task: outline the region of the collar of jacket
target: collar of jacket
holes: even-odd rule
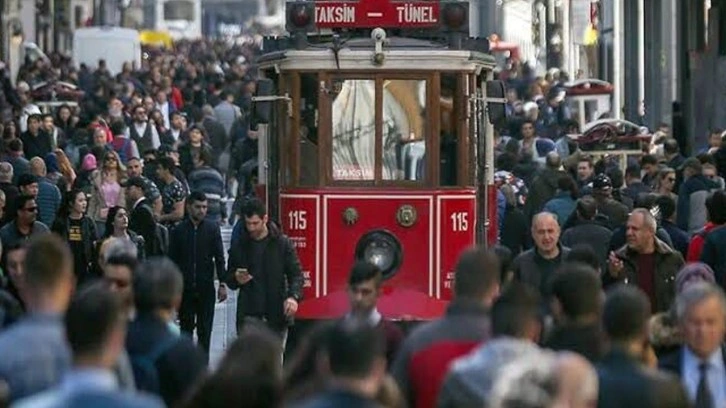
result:
[[[654,236],[655,242],[655,253],[658,254],[665,255],[674,253],[674,250],[664,242]],[[630,255],[636,255],[637,253],[633,250],[626,244],[621,248],[617,251],[617,255],[625,256]]]
[[[482,303],[472,299],[455,298],[448,306],[446,312],[447,317],[448,316],[473,315],[484,316],[488,315],[488,308],[483,305]]]

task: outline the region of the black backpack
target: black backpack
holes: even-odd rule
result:
[[[148,353],[139,355],[130,355],[130,360],[134,376],[136,387],[140,390],[155,394],[160,396],[160,380],[156,363],[158,359],[178,342],[179,338],[171,334],[168,338],[157,344]]]

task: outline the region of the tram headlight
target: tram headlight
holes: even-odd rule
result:
[[[454,2],[450,3],[444,3],[442,13],[442,20],[446,29],[450,31],[459,31],[466,30],[468,26],[468,4],[463,4],[459,2]]]
[[[289,2],[286,4],[287,14],[287,20],[286,29],[290,32],[309,32],[314,31],[314,23],[313,19],[314,13],[314,3],[310,2]]]
[[[356,247],[356,259],[369,262],[377,266],[381,270],[384,280],[394,275],[401,265],[403,256],[401,244],[397,238],[387,231],[377,230],[366,234],[361,238]]]

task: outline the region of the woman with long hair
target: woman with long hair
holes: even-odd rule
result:
[[[125,207],[125,188],[121,187],[126,178],[126,169],[122,163],[117,153],[113,151],[109,151],[104,154],[103,160],[98,169],[91,174],[91,198],[88,212],[90,217],[97,223],[97,227],[102,235],[106,235],[103,229],[107,223],[106,222],[109,209],[116,206]]]
[[[138,259],[141,260],[145,258],[145,243],[143,237],[128,229],[129,217],[127,210],[125,208],[118,206],[114,206],[109,209],[105,224],[105,231],[103,235],[104,240],[109,237],[113,237],[130,240],[135,244],[138,250]]]
[[[94,247],[98,238],[95,223],[85,214],[87,206],[87,196],[81,189],[74,189],[64,195],[63,201],[59,209],[51,230],[68,242],[74,257],[74,269],[79,285],[93,276]]]
[[[68,157],[62,149],[55,149],[54,152],[57,162],[58,169],[60,173],[67,182],[68,189],[70,192],[71,187],[75,181],[76,175],[74,168],[70,161]]]

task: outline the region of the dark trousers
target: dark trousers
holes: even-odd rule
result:
[[[193,332],[196,326],[197,332],[198,344],[204,350],[208,360],[209,355],[211,335],[215,308],[215,300],[214,296],[209,296],[203,297],[196,293],[184,293],[178,315],[180,323],[180,327],[181,331],[192,336]]]

